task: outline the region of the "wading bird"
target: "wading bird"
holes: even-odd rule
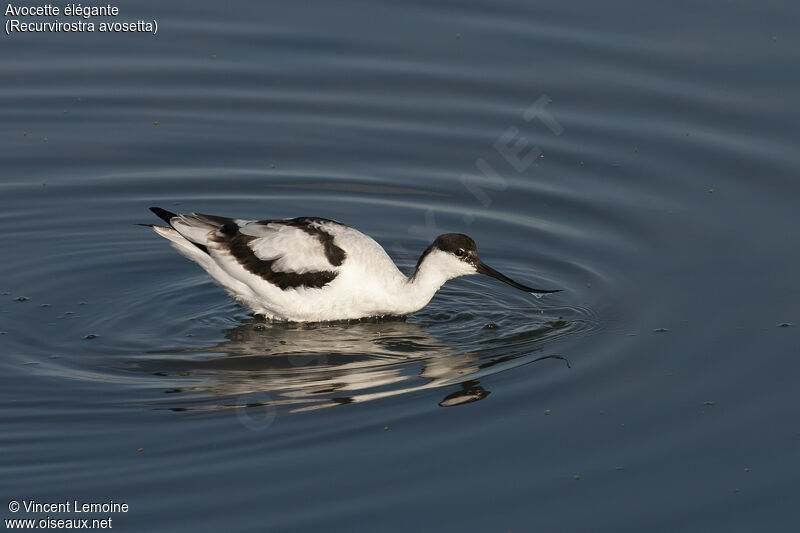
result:
[[[403,275],[382,247],[369,236],[336,221],[314,217],[253,221],[199,214],[177,214],[153,206],[151,210],[169,226],[150,226],[160,235],[166,238],[181,254],[197,263],[240,304],[269,319],[300,322],[341,320],[390,315],[405,315],[423,308],[447,280],[464,275],[485,274],[523,291],[538,294],[558,292],[531,288],[516,282],[488,266],[478,256],[475,242],[466,235],[453,233],[440,235],[422,254],[411,277]]]

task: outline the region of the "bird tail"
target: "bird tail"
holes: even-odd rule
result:
[[[177,214],[158,207],[151,207],[150,210],[163,220],[169,224],[171,229],[190,242],[207,253],[210,239],[218,232],[225,233],[238,230],[238,225],[234,219],[194,213],[190,214]],[[171,240],[175,241],[164,232],[156,230],[159,234]]]

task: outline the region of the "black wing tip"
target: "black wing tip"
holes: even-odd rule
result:
[[[160,218],[169,224],[171,219],[177,216],[177,214],[171,212],[166,210],[159,207],[150,207],[149,209]]]

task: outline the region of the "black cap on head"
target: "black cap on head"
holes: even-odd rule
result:
[[[477,248],[474,240],[468,236],[463,234],[450,233],[438,236],[432,245],[434,247],[445,252],[451,253],[459,257],[470,253],[477,254]]]
[[[438,236],[430,246],[423,252],[418,261],[415,270],[418,270],[424,259],[434,250],[439,250],[453,255],[472,264],[474,263],[471,259],[477,258],[477,250],[475,242],[469,236],[462,234],[449,233]]]

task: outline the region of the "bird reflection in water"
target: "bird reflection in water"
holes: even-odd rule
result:
[[[452,387],[438,405],[448,407],[481,400],[490,394],[479,383],[480,378],[514,366],[550,358],[565,359],[558,355],[539,355],[545,340],[555,331],[570,326],[564,321],[535,324],[535,329],[526,331],[526,343],[478,343],[467,347],[435,337],[421,324],[409,322],[402,318],[353,321],[348,323],[291,324],[249,319],[225,333],[226,340],[208,348],[170,351],[168,359],[150,360],[143,365],[152,374],[169,380],[171,387],[167,392],[174,394],[167,407],[174,410],[209,410],[271,406],[280,413],[305,411],[338,405],[364,402],[433,388]]]

